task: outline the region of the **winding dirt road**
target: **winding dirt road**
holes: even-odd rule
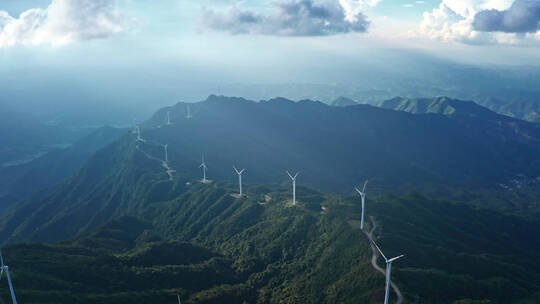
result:
[[[136,145],[136,149],[145,155],[148,159],[155,160],[161,162],[162,168],[163,166],[166,170],[167,175],[168,173],[169,179],[171,182],[173,179],[173,173],[176,172],[176,171],[170,168],[168,164],[164,161],[149,154],[139,148],[139,145]]]
[[[370,217],[371,224],[371,228],[369,232],[365,232],[366,235],[370,241],[370,245],[372,253],[371,263],[374,268],[379,272],[385,275],[385,269],[381,268],[377,263],[377,260],[379,255],[376,249],[373,244],[373,234],[376,228],[376,223],[373,218],[374,217]],[[393,282],[391,282],[391,286],[394,291],[397,295],[397,299],[396,304],[401,304],[403,301],[403,296],[397,285]]]

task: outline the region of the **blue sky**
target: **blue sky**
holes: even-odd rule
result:
[[[4,0],[0,4],[0,68],[24,73],[71,70],[89,74],[106,71],[128,71],[140,67],[152,73],[173,73],[211,81],[277,82],[282,81],[300,82],[313,76],[313,71],[323,71],[327,68],[337,73],[341,68],[346,74],[352,63],[370,68],[377,64],[389,64],[378,54],[385,50],[421,53],[429,56],[476,64],[540,65],[540,35],[538,31],[521,32],[479,31],[474,30],[474,14],[491,8],[503,13],[510,9],[514,0],[410,0],[253,0],[235,1],[227,0],[168,0],[152,1],[130,0]],[[318,79],[332,83],[332,77]],[[539,0],[515,0],[536,2]]]

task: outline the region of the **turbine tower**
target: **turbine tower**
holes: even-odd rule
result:
[[[178,304],[181,304],[180,297],[178,293],[177,292]]]
[[[203,170],[203,183],[206,183],[206,173],[207,167],[205,163],[204,156],[204,154],[202,154],[202,161],[199,167],[200,169],[202,166]]]
[[[167,125],[171,125],[170,116],[170,111],[167,111]]]
[[[245,170],[246,169],[243,169],[239,171],[237,168],[233,166],[234,169],[238,175],[239,179],[239,195],[241,196],[243,195],[242,190],[242,175]]]
[[[391,272],[392,262],[405,256],[401,255],[390,259],[387,259],[380,249],[373,240],[372,242],[375,247],[380,253],[385,260],[386,264],[386,280],[385,299],[384,304],[388,304],[389,302],[389,295],[391,284]]]
[[[168,163],[168,144],[164,144],[166,145],[161,145],[164,147],[165,157],[165,163]]]
[[[360,191],[356,186],[355,189],[360,195],[361,197],[362,210],[361,217],[361,230],[365,229],[364,228],[364,224],[365,202],[366,192],[365,194],[365,189],[367,185],[368,181],[365,181],[362,191]]]
[[[143,141],[143,139],[141,137],[141,132],[140,127],[141,126],[137,125],[137,141]]]
[[[185,105],[187,106],[187,113],[186,117],[187,119],[191,119],[192,117],[190,110],[190,106],[189,104]]]
[[[17,302],[10,274],[8,265],[4,265],[4,262],[3,257],[1,251],[0,252],[0,259],[1,263],[0,274],[0,281],[5,271],[8,282],[10,290],[12,300],[13,304],[17,304]]]
[[[294,178],[287,170],[286,172],[292,181],[293,200],[293,206],[297,205],[296,204],[296,196],[295,192],[296,186],[296,179],[299,174],[299,172],[297,172],[294,176]]]

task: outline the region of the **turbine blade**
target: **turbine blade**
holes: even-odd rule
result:
[[[287,171],[286,172],[291,179],[292,180],[294,180],[293,176]]]
[[[10,274],[8,269],[6,269],[7,280],[8,280],[10,290],[13,304],[17,304],[17,302],[13,286],[11,279]]]
[[[388,260],[380,249],[374,241],[372,241],[373,244],[380,253],[387,263],[388,263]]]
[[[390,262],[391,262],[401,258],[405,256],[406,255],[402,255],[395,257],[390,259],[390,260],[387,261]]]
[[[239,172],[239,171],[234,165],[233,168],[235,170],[237,174],[241,174],[241,172]]]
[[[245,170],[246,169],[242,169],[239,174],[242,174]]]
[[[295,176],[294,177],[295,180],[297,176],[298,176],[300,172],[297,172]]]
[[[361,195],[362,195],[362,193],[357,187],[353,188]]]
[[[368,180],[366,180],[364,185],[363,188],[362,192],[365,192],[365,189],[368,183]]]

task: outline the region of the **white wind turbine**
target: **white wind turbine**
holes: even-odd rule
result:
[[[365,194],[365,189],[367,185],[368,181],[365,181],[362,191],[360,191],[356,186],[355,189],[360,195],[361,197],[361,205],[362,209],[361,218],[361,227],[362,231],[364,228],[364,224],[365,202],[366,192]]]
[[[167,125],[171,125],[170,116],[170,111],[167,111]]]
[[[178,293],[177,292],[178,304],[181,304],[180,297]]]
[[[233,166],[234,169],[238,175],[239,179],[239,195],[241,196],[243,195],[242,190],[242,175],[245,170],[246,169],[243,169],[239,171],[237,168]]]
[[[190,110],[190,106],[189,104],[185,105],[187,106],[187,113],[186,117],[187,119],[191,119],[192,117]]]
[[[206,173],[207,167],[205,163],[204,156],[204,154],[202,154],[202,161],[199,167],[200,169],[202,166],[203,170],[203,183],[207,182],[206,181]]]
[[[12,300],[13,304],[17,304],[17,302],[14,290],[12,283],[11,278],[9,271],[9,267],[6,265],[4,265],[4,262],[3,257],[1,251],[0,252],[0,259],[1,263],[0,274],[0,281],[5,271],[8,282],[10,290]]]
[[[164,147],[165,157],[165,163],[168,163],[168,144],[163,145],[161,146]]]
[[[385,260],[386,264],[386,283],[385,296],[385,300],[384,304],[388,304],[389,302],[389,295],[391,284],[391,272],[392,262],[405,256],[401,255],[390,259],[387,259],[380,249],[373,240],[373,244],[380,253]]]
[[[295,192],[296,186],[296,179],[299,174],[299,172],[297,172],[294,176],[294,178],[287,170],[286,172],[292,181],[293,200],[293,206],[297,205],[296,204],[296,196]]]

